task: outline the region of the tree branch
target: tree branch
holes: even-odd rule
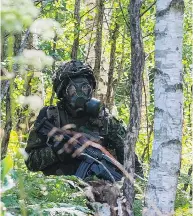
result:
[[[140,14],[140,18],[141,17],[147,12],[156,4],[156,0],[145,10],[145,11]]]
[[[94,6],[94,7],[90,9],[85,13],[81,16],[80,15],[80,19],[81,19],[86,15],[92,11],[92,10],[96,8],[97,5]]]
[[[127,21],[124,14],[122,6],[119,0],[119,6],[121,10],[122,16],[123,14],[123,18],[125,21],[126,25],[128,28],[129,30],[130,28],[129,23]]]

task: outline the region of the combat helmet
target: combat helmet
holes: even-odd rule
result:
[[[94,90],[96,87],[96,82],[95,78],[93,74],[93,71],[90,65],[84,63],[80,61],[74,60],[69,61],[71,62],[63,62],[58,68],[55,72],[54,76],[53,77],[53,86],[54,90],[56,93],[58,98],[62,98],[62,91],[68,84],[70,78],[72,78],[82,76],[86,77],[89,81],[93,87]]]

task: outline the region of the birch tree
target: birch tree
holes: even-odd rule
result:
[[[117,22],[115,22],[115,26],[113,30],[112,29],[111,41],[112,39],[111,43],[110,60],[109,66],[108,77],[107,90],[106,99],[106,103],[110,111],[111,109],[112,111],[113,103],[113,94],[112,96],[113,90],[113,77],[116,57],[115,52],[116,54],[116,45],[118,34],[118,32],[119,26]]]
[[[75,60],[77,59],[78,53],[79,43],[80,27],[80,0],[76,0],[75,2],[74,15],[75,22],[74,31],[74,40],[72,49],[71,58]]]
[[[96,35],[95,52],[95,59],[94,72],[97,82],[98,82],[100,74],[101,57],[102,53],[102,37],[103,23],[104,7],[104,1],[102,0],[98,0],[96,1],[97,7],[97,26]]]
[[[155,33],[156,37],[155,46],[155,71],[154,88],[155,106],[154,129],[154,138],[153,149],[150,172],[149,177],[145,199],[145,207],[143,213],[144,216],[159,215],[173,215],[174,205],[176,192],[178,175],[180,170],[181,149],[182,131],[182,109],[183,105],[182,82],[182,49],[183,27],[183,22],[184,4],[183,0],[157,0],[157,8]]]
[[[88,57],[92,60],[94,55],[94,64],[93,69],[94,67],[94,72],[97,83],[97,88],[95,92],[95,97],[99,99],[103,102],[105,102],[107,89],[108,77],[109,59],[108,55],[105,55],[106,48],[108,44],[109,38],[108,39],[109,31],[108,24],[111,18],[111,12],[112,10],[108,8],[105,8],[105,4],[104,0],[96,0],[96,17],[95,15],[96,28],[95,32],[92,37],[93,37],[96,42],[94,44],[94,53],[91,51],[93,50],[91,47],[90,53]]]

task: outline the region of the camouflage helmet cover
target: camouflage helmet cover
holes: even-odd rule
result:
[[[67,62],[63,62],[58,68],[55,72],[54,76],[53,77],[53,86],[54,90],[59,98],[62,98],[62,89],[64,89],[67,85],[69,81],[70,78],[82,76],[87,78],[93,87],[94,90],[96,87],[96,82],[95,78],[93,74],[93,71],[90,65],[86,64],[83,64],[83,62],[74,60],[71,61],[66,63]]]

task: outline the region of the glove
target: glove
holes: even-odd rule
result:
[[[70,135],[66,135],[68,136],[64,136],[64,139],[63,137],[62,141],[53,140],[53,144],[51,146],[52,149],[59,159],[60,161],[64,161],[65,157],[70,153],[72,152],[68,149],[70,148],[67,148],[68,144],[67,143],[71,137]]]
[[[75,134],[67,134],[62,137],[62,140],[57,141],[59,140],[54,139],[51,146],[53,150],[61,161],[64,161],[64,158],[66,161],[66,157],[71,157],[71,153],[73,158],[74,157],[76,156],[73,156],[74,151],[77,149],[75,146],[78,142],[83,144],[84,143],[85,143],[87,139],[82,137],[82,134],[78,133]]]

